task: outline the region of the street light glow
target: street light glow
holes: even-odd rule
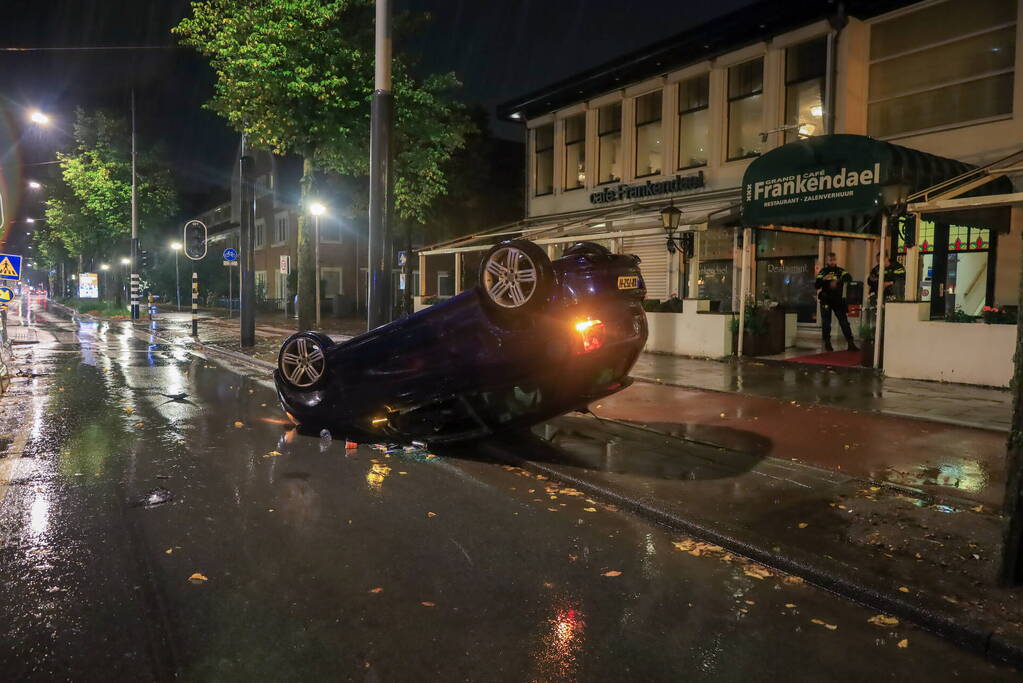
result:
[[[32,180],[34,181],[29,181],[28,184],[29,188],[32,189],[36,190],[41,188],[42,186],[39,182]]]
[[[131,261],[129,257],[125,257],[121,258],[120,263],[123,265],[129,265]]]
[[[174,242],[170,244],[170,248],[173,250],[177,251],[181,249],[182,248],[182,244],[178,242]]]
[[[102,271],[106,271],[110,268],[109,264],[102,264],[101,263],[100,268]]]
[[[36,219],[32,218],[27,218],[26,221],[28,223],[34,223]]]
[[[322,203],[318,202],[313,202],[310,206],[310,213],[315,216],[323,215],[326,211],[326,207]]]
[[[37,124],[42,125],[48,125],[50,122],[50,117],[42,112],[38,110],[33,110],[29,116],[30,121]]]

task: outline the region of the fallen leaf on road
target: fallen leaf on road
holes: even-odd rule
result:
[[[133,408],[129,407],[125,407],[124,410],[125,413],[130,415],[133,411]]]
[[[173,550],[173,548],[168,548],[165,550],[165,554],[172,554]]]
[[[263,407],[267,407],[267,404],[265,403],[261,403],[260,406]]]
[[[785,606],[786,608],[790,608],[791,609],[797,607],[797,605],[793,603],[786,603]]]
[[[381,587],[372,588],[369,592],[373,594],[377,594],[383,592],[384,589]]]
[[[879,614],[866,620],[871,624],[882,627],[893,627],[898,625],[899,621],[897,618]]]
[[[592,507],[588,507],[583,509],[583,510],[589,512],[595,512],[597,511],[596,508]]]
[[[744,574],[748,576],[762,580],[769,577],[771,574],[767,568],[756,565],[752,565],[744,568]]]
[[[897,643],[897,647],[903,649],[908,648],[909,643],[908,639],[903,639]]]
[[[574,562],[578,560],[578,556],[576,555],[570,554],[569,553],[568,558],[571,562]]]
[[[811,619],[811,623],[822,626],[827,629],[833,631],[838,629],[837,625],[833,624],[829,624],[819,619]]]
[[[621,575],[622,573],[621,571],[613,570],[602,573],[602,576],[609,577],[617,577]]]
[[[232,424],[236,428],[240,428],[244,426],[244,423],[240,421],[236,421]]]
[[[433,454],[428,454],[425,459],[428,460],[438,459],[437,458],[437,456]]]
[[[798,524],[798,528],[803,529],[804,529],[808,527],[808,523],[805,522],[801,522]]]
[[[804,582],[802,578],[794,576],[786,576],[783,580],[785,584],[796,585],[801,584]]]
[[[724,418],[726,417],[726,413],[722,412],[723,413],[720,413],[719,417]]]
[[[209,581],[207,577],[200,573],[196,572],[191,575],[188,579],[188,581],[194,584],[200,584]]]
[[[422,601],[421,604],[422,605],[426,607],[434,607],[435,603],[428,601]]]
[[[973,512],[979,513],[983,512],[984,506],[982,505],[978,505],[978,506],[970,508]]]
[[[559,511],[558,510],[557,508],[548,508],[548,511],[555,512]]]
[[[898,588],[899,591],[905,593],[909,593],[910,591],[910,589],[908,587],[902,586]]]
[[[273,457],[281,455],[281,452],[274,450],[265,454],[264,457]]]
[[[399,471],[398,474],[401,475],[406,475],[409,473],[405,471]]]
[[[427,516],[431,518],[437,516],[437,513],[431,512],[427,512]]]

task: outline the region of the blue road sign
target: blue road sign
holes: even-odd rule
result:
[[[21,255],[4,254],[0,253],[0,280],[20,280],[22,257]]]
[[[0,287],[0,303],[6,303],[12,301],[15,295],[14,291],[7,287]]]
[[[231,248],[226,248],[223,253],[223,260],[228,261],[236,261],[238,257],[237,249]]]

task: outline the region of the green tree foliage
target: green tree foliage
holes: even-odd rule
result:
[[[130,133],[125,120],[101,111],[89,113],[78,109],[73,132],[73,146],[70,151],[58,153],[60,177],[51,187],[45,210],[46,228],[38,232],[36,242],[47,257],[71,256],[94,260],[125,253],[131,229],[131,176]],[[137,159],[137,195],[140,235],[160,229],[177,210],[176,192],[170,174],[157,151],[147,145],[139,145],[140,152]]]
[[[374,84],[373,0],[194,0],[191,15],[172,30],[185,43],[209,58],[216,77],[215,94],[208,106],[226,118],[235,129],[246,134],[251,144],[278,154],[297,153],[312,162],[313,170],[328,170],[350,176],[364,176],[369,172],[370,106]],[[393,86],[395,105],[394,169],[396,210],[401,217],[421,224],[432,201],[447,191],[447,179],[443,167],[454,152],[462,147],[473,126],[461,107],[450,95],[460,85],[453,73],[435,74],[418,80],[411,73],[405,60],[393,59]],[[411,26],[415,19],[406,18],[401,24]]]

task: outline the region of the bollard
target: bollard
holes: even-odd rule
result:
[[[192,337],[198,338],[198,277],[197,273],[193,271],[192,276]]]

